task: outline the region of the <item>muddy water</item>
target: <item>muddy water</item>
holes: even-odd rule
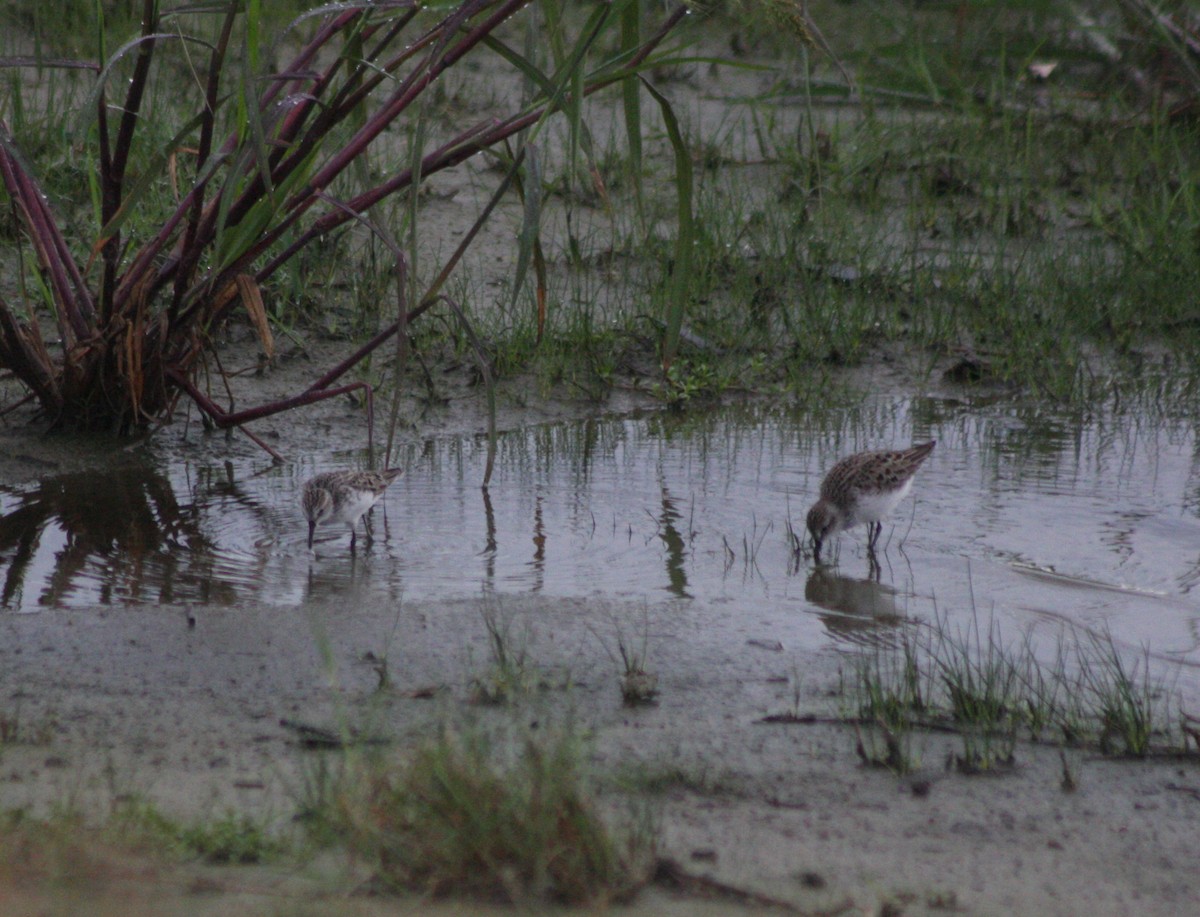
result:
[[[652,606],[699,603],[719,611],[720,625],[697,639],[798,651],[879,639],[907,620],[995,618],[1009,636],[1069,624],[1112,634],[1121,643],[1200,667],[1200,460],[1194,423],[1184,419],[1138,420],[1114,408],[1073,417],[1032,402],[894,398],[871,400],[827,416],[773,409],[729,408],[691,417],[656,414],[536,426],[502,435],[493,484],[481,490],[486,445],[479,438],[445,438],[410,445],[399,457],[406,471],[373,514],[374,543],[351,558],[345,529],[321,530],[315,552],[308,552],[296,497],[303,479],[322,469],[363,466],[362,454],[329,453],[284,468],[253,460],[213,465],[176,460],[49,478],[34,486],[0,489],[0,605],[7,614],[102,606],[265,603],[282,613],[311,600],[335,597],[348,603],[523,594],[634,599]],[[844,453],[929,439],[939,441],[913,492],[885,528],[878,571],[865,554],[865,529],[841,536],[829,566],[819,569],[793,544],[823,471]]]

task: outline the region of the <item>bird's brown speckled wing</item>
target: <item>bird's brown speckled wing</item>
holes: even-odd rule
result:
[[[398,468],[394,468],[381,471],[367,471],[355,472],[347,476],[342,485],[358,490],[371,492],[378,496],[382,494],[401,473],[402,469]]]
[[[827,500],[844,502],[849,492],[876,492],[896,489],[912,476],[934,448],[936,441],[931,441],[905,450],[893,450],[857,453],[841,460],[831,469],[821,485],[820,496]]]

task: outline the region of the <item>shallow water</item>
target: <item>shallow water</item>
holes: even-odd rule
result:
[[[1200,460],[1194,422],[1161,414],[1152,422],[1110,408],[1076,417],[1021,400],[872,399],[835,414],[733,407],[685,417],[657,414],[548,424],[504,434],[489,491],[480,489],[486,450],[481,438],[445,438],[412,445],[399,458],[406,471],[373,514],[374,542],[351,558],[345,528],[320,530],[316,552],[308,552],[297,497],[302,480],[319,470],[362,466],[363,455],[335,454],[283,468],[260,462],[131,464],[116,470],[47,478],[37,486],[0,490],[0,603],[10,614],[95,606],[257,602],[284,609],[331,596],[348,603],[523,594],[624,599],[651,605],[700,603],[720,610],[719,625],[696,638],[798,651],[880,639],[905,620],[945,618],[956,627],[986,615],[1014,639],[1031,627],[1079,626],[1113,635],[1119,643],[1200,667]],[[903,445],[931,438],[939,440],[913,491],[884,530],[879,571],[870,569],[864,529],[842,535],[823,569],[792,545],[822,474],[839,456],[862,449]]]

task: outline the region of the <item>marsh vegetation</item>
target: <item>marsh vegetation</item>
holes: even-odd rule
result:
[[[157,429],[193,403],[208,423],[229,427],[343,396],[370,422],[377,396],[389,401],[389,450],[408,392],[439,401],[439,368],[467,366],[475,383],[604,404],[615,390],[634,389],[702,425],[706,408],[729,395],[798,402],[815,419],[843,368],[895,358],[983,395],[1023,390],[1030,428],[1045,401],[1082,415],[1103,402],[1117,419],[1192,409],[1200,335],[1200,29],[1189,6],[1133,0],[962,4],[731,2],[700,5],[522,2],[162,5],[160,3],[5,4],[0,105],[0,360],[5,414],[36,424],[129,433]],[[472,670],[438,697],[437,725],[406,745],[342,741],[371,734],[334,709],[331,748],[305,751],[290,811],[268,819],[228,811],[183,823],[125,791],[98,828],[66,804],[47,820],[10,812],[0,824],[0,880],[70,882],[109,871],[104,845],[179,861],[245,863],[302,860],[330,847],[353,852],[375,887],[436,895],[462,890],[500,901],[621,901],[655,876],[658,835],[653,817],[620,817],[629,798],[652,806],[674,793],[711,801],[774,794],[703,759],[609,763],[592,729],[570,718],[543,730],[549,705],[570,706],[588,687],[550,666],[498,601],[484,604]],[[870,632],[815,715],[792,684],[797,729],[831,727],[843,762],[920,772],[929,735],[952,736],[951,780],[1008,772],[1032,749],[1062,751],[1062,788],[1080,786],[1079,750],[1134,764],[1172,755],[1193,762],[1195,727],[1148,648],[1140,655],[1103,632],[1066,633],[1051,656],[967,607],[957,619],[829,622]],[[170,487],[132,475],[125,507],[147,507],[127,529],[83,480],[84,497],[103,518],[94,539],[104,568],[127,572],[136,599],[150,550],[172,558],[161,578],[174,586],[178,548],[155,524],[178,510]],[[635,725],[679,696],[680,679],[660,678],[662,644],[647,619],[591,632],[609,666],[604,696]],[[796,528],[779,516],[717,531],[723,550],[700,559],[751,579],[782,542],[798,558]],[[664,544],[671,598],[689,599],[682,559],[696,536],[682,499],[662,483],[642,548]],[[247,407],[229,383],[315,354],[326,360],[296,392]],[[152,594],[233,607],[255,593],[234,580],[220,596],[190,508],[174,534],[191,549],[198,592]],[[0,755],[52,743],[60,723],[0,698]],[[376,655],[369,707],[389,703],[404,662],[400,648]],[[27,524],[2,528],[16,596],[32,549]],[[54,488],[29,511],[49,526],[64,513]],[[306,581],[341,596],[352,583],[343,571]],[[240,491],[233,496],[273,526],[281,523]],[[947,419],[932,402],[914,411],[931,424]],[[300,582],[281,551],[279,584]],[[697,730],[728,723],[696,710]],[[486,558],[497,550],[491,502]],[[48,607],[71,592],[43,590]],[[230,362],[252,343],[249,365]],[[268,478],[268,497],[290,483]]]
[[[991,379],[1035,388],[1049,398],[1086,401],[1130,380],[1148,360],[1188,367],[1196,344],[1198,188],[1195,25],[1185,6],[1154,8],[1141,2],[856,8],[768,1],[659,9],[647,4],[468,3],[425,10],[399,2],[310,11],[278,4],[174,9],[146,4],[75,4],[51,22],[39,8],[8,7],[3,157],[8,201],[0,360],[54,422],[131,429],[164,420],[183,395],[216,423],[233,425],[325,397],[412,385],[410,354],[428,362],[463,350],[506,378],[520,373],[598,400],[616,385],[639,385],[675,405],[727,392],[806,392],[833,368],[862,361],[889,342],[906,342],[966,380]],[[261,344],[261,370],[313,337],[349,336],[346,357],[288,400],[242,409],[224,399],[222,352],[229,324],[248,326]]]

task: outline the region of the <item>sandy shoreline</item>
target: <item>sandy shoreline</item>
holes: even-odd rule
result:
[[[548,725],[568,716],[585,734],[604,799],[619,804],[605,777],[637,768],[690,775],[652,800],[661,828],[661,852],[688,871],[808,912],[877,913],[890,902],[903,913],[1180,914],[1197,901],[1200,885],[1191,854],[1200,835],[1200,771],[1192,760],[1125,761],[1067,752],[1079,789],[1064,793],[1059,750],[1020,744],[1015,769],[990,776],[965,776],[943,766],[956,741],[951,735],[917,737],[920,771],[903,777],[859,766],[853,728],[833,725],[761,723],[763,715],[793,708],[789,670],[801,672],[799,712],[834,713],[838,653],[797,655],[768,649],[690,645],[684,634],[721,612],[719,606],[629,608],[602,599],[569,601],[505,595],[502,612],[528,637],[528,653],[545,672],[569,674],[570,687],[541,691],[513,711],[468,705],[467,681],[486,647],[478,600],[367,607],[110,608],[0,616],[1,702],[33,739],[0,748],[0,802],[41,816],[67,804],[95,816],[123,797],[148,800],[175,818],[211,817],[231,808],[285,826],[294,812],[310,753],[299,747],[282,718],[335,728],[342,722],[405,747],[448,719],[542,718]],[[647,615],[662,695],[657,707],[633,710],[620,706],[615,667],[589,628],[591,621]],[[218,898],[260,881],[272,884],[272,901],[305,899],[311,876],[229,868],[212,872]],[[384,652],[387,640],[391,687],[382,693],[369,655]],[[670,896],[660,888],[632,905],[633,913],[658,913]],[[321,883],[322,894],[339,901],[355,886],[349,867],[340,882]],[[51,902],[65,891],[53,883],[24,893]],[[20,914],[20,909],[0,897],[0,914]],[[413,696],[429,686],[441,688],[430,700]]]

